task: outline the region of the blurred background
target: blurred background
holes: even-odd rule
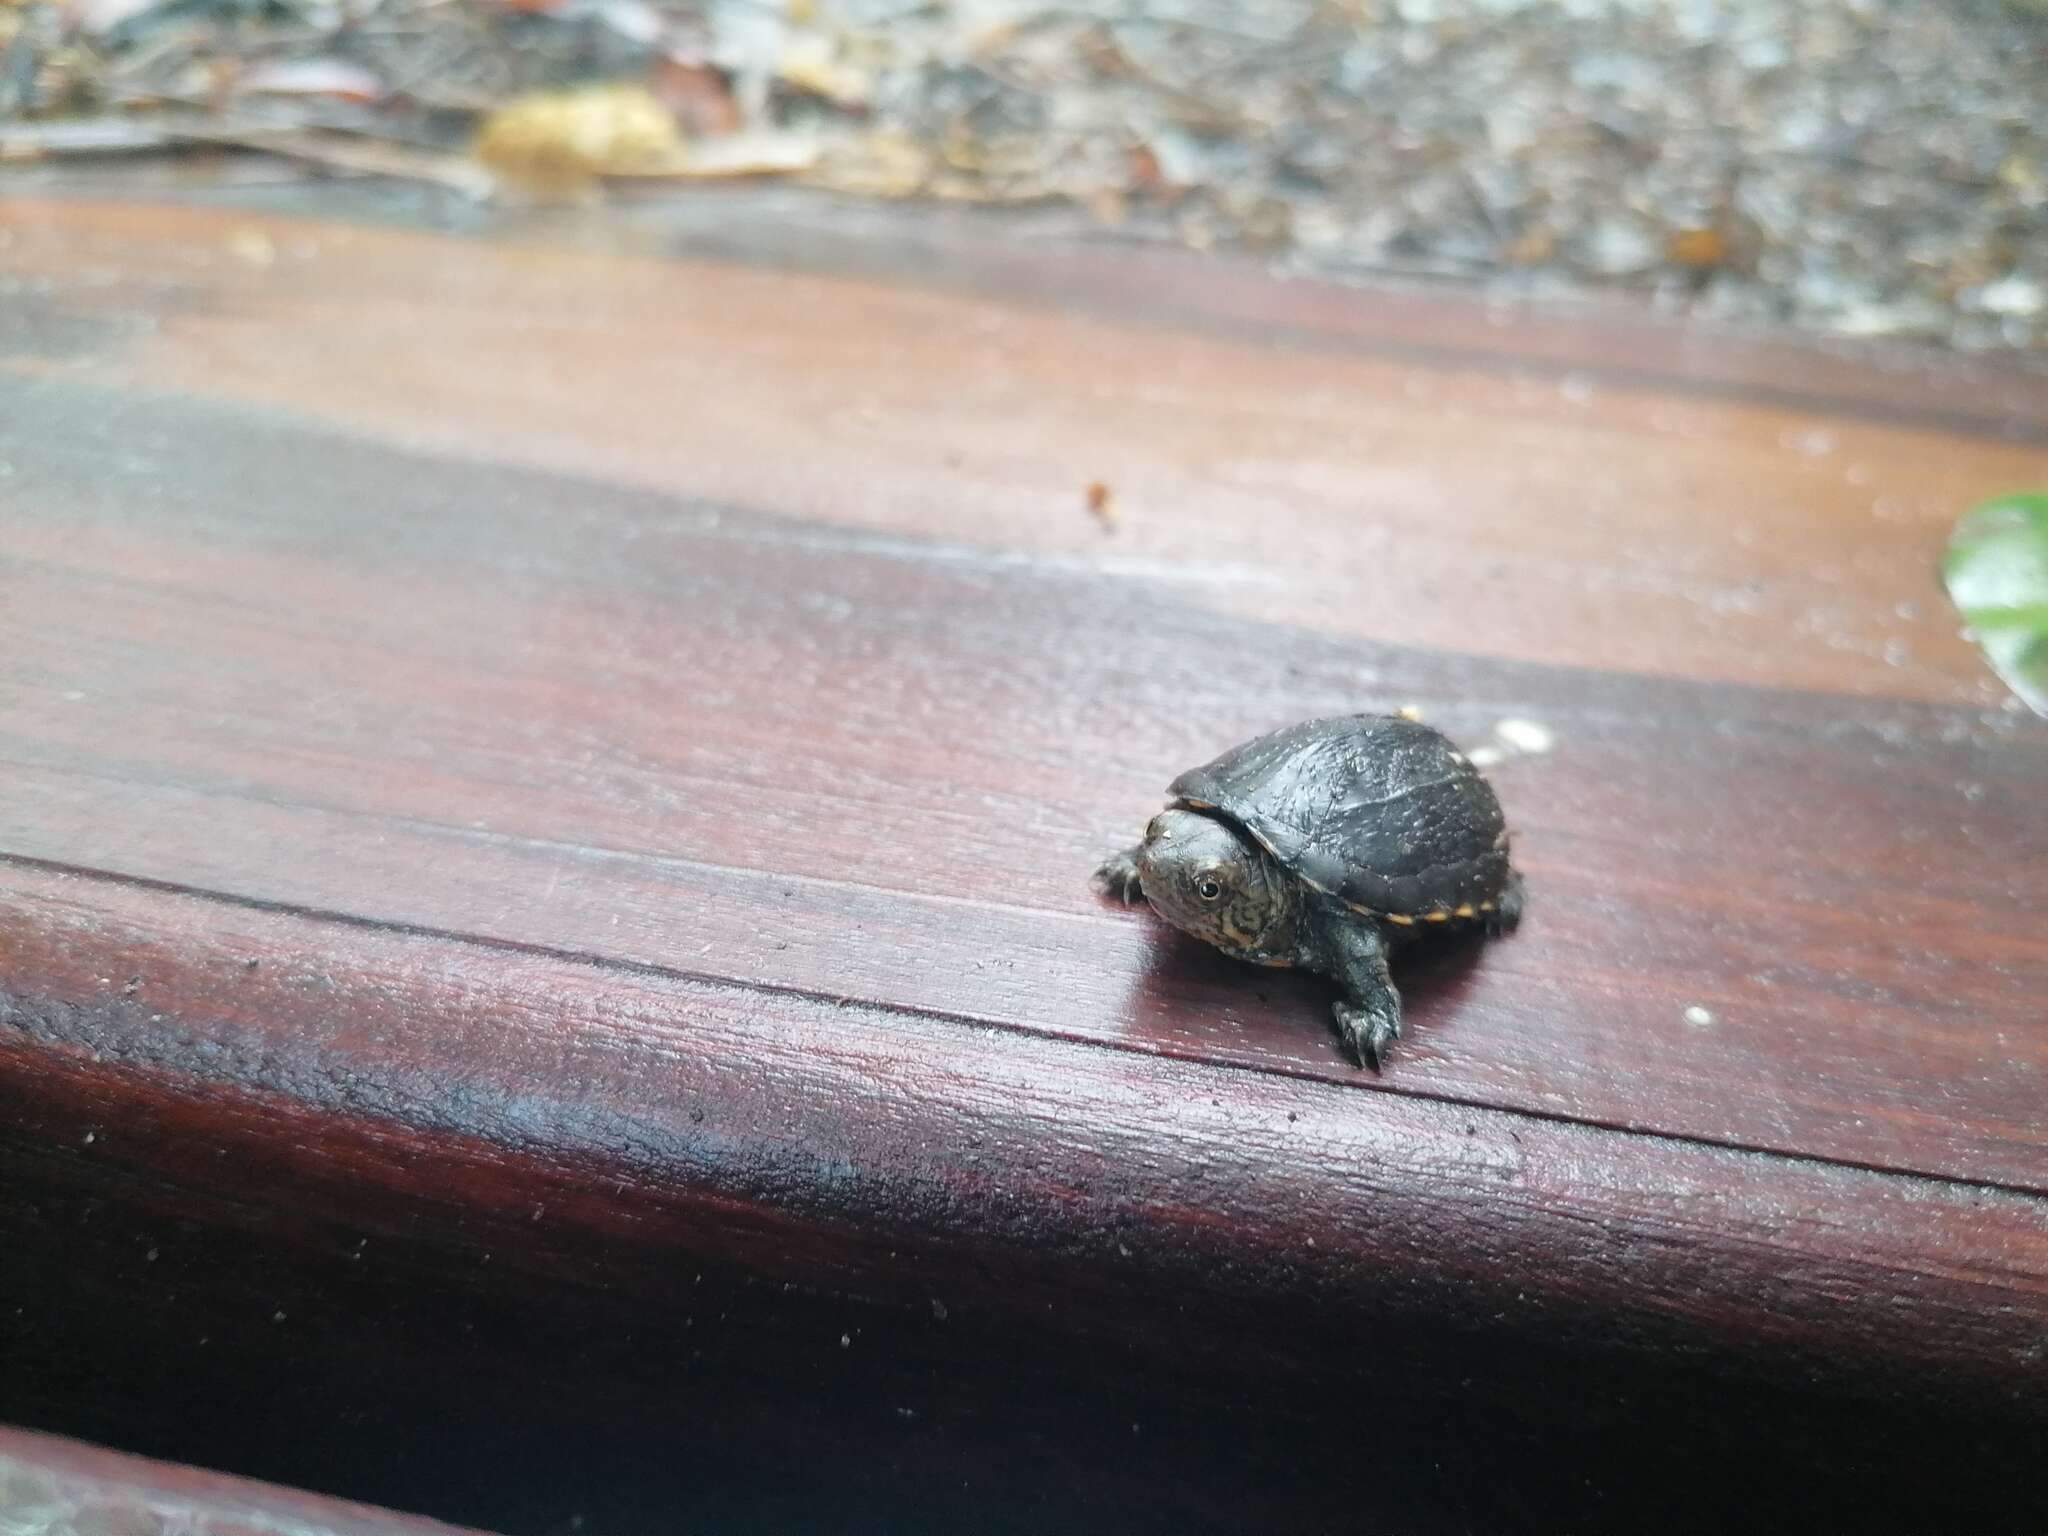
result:
[[[998,0],[0,0],[0,159],[26,180],[115,156],[285,160],[293,173],[398,179],[455,199],[546,202],[676,195],[678,183],[768,177],[862,199],[932,199],[1056,210],[1108,238],[1251,252],[1284,269],[1475,284],[1522,297],[1621,290],[1659,308],[1836,336],[1910,338],[1968,350],[2035,350],[2048,343],[2048,4],[2024,0]]]

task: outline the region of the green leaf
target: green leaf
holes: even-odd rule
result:
[[[1999,676],[2037,713],[2048,717],[2048,493],[2028,493],[1999,498],[1978,505],[1963,516],[1951,536],[1943,567],[1946,585],[1971,634]]]

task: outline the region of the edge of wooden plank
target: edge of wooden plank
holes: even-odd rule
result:
[[[1058,1318],[1061,1327],[1188,1361],[1260,1359],[1310,1374],[1351,1345],[1367,1353],[1404,1328],[1530,1340],[1592,1356],[1707,1361],[1737,1373],[2042,1411],[2037,1368],[2048,1346],[2048,1199],[1426,1101],[1355,1093],[1295,1078],[622,971],[615,966],[358,928],[15,868],[0,899],[7,982],[0,994],[0,1090],[16,1107],[14,1132],[69,1160],[121,1163],[124,1122],[183,1126],[171,1159],[130,1173],[397,1226],[454,1223],[501,1251],[506,1269],[557,1264],[589,1242],[637,1252],[647,1306],[659,1309],[684,1255],[710,1255],[785,1284]]]

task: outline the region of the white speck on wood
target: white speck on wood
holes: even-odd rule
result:
[[[1504,746],[1517,753],[1538,754],[1549,752],[1555,744],[1555,735],[1549,728],[1537,722],[1520,718],[1510,718],[1499,721],[1495,728],[1495,735]]]

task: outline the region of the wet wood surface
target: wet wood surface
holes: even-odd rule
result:
[[[1165,1365],[1228,1399],[1243,1380],[1402,1396],[1487,1358],[1506,1425],[1513,1373],[1576,1372],[1582,1411],[1698,1369],[1674,1414],[1728,1392],[1825,1394],[1777,1419],[1991,1449],[2048,1413],[2048,727],[2007,707],[1938,590],[1940,540],[1963,506],[2048,474],[2048,382],[2008,366],[1679,330],[1607,311],[1527,316],[1440,294],[1337,290],[1162,253],[1003,238],[949,219],[887,221],[745,196],[592,221],[516,220],[465,234],[329,214],[85,199],[14,203],[0,257],[10,343],[0,371],[0,1073],[21,1231],[102,1266],[80,1295],[283,1370],[305,1349],[241,1284],[192,1267],[161,1297],[178,1222],[358,1348],[375,1310],[328,1294],[359,1240],[518,1328],[558,1285],[622,1330],[664,1335],[701,1264],[739,1297],[766,1287],[828,1332],[847,1305],[934,1379],[1019,1366],[1006,1326],[1116,1354],[1141,1399]],[[1234,967],[1088,891],[1094,859],[1141,824],[1174,773],[1251,733],[1315,713],[1410,705],[1472,747],[1519,720],[1550,740],[1494,770],[1532,893],[1521,933],[1398,968],[1413,1027],[1381,1078],[1342,1059],[1318,983]],[[1443,1456],[1402,1517],[1514,1525]],[[1860,1454],[1805,1443],[1780,1469],[1818,1500],[1872,1490]],[[1185,1466],[1162,1450],[1087,1510],[1119,1518]],[[113,1416],[45,1382],[35,1400],[50,1423],[114,1433]],[[252,1466],[336,1485],[332,1464],[251,1441]],[[1566,1502],[1583,1465],[1529,1440],[1525,1454]],[[2005,1476],[1978,1513],[2040,1508],[2039,1479]],[[794,1334],[763,1320],[766,1358],[810,1361]],[[1625,1413],[1579,1446],[1628,1450]],[[1090,483],[1113,488],[1114,526],[1089,515]],[[109,1201],[135,1239],[89,1224]]]

